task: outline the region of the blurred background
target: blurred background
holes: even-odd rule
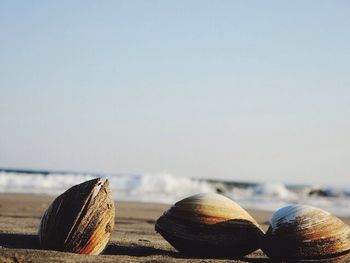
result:
[[[336,206],[338,211],[350,214],[350,73],[350,3],[346,1],[294,1],[289,3],[277,1],[223,1],[206,1],[0,1],[0,9],[0,183],[1,191],[46,193],[53,194],[77,182],[100,175],[109,176],[117,198],[153,201],[164,200],[168,202],[194,192],[211,191],[222,192],[250,206],[264,203],[268,209],[285,203],[306,201],[328,207]]]

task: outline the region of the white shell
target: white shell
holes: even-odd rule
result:
[[[350,227],[329,212],[311,206],[301,205],[290,205],[276,211],[273,215],[270,221],[270,226],[263,240],[262,248],[268,256],[275,259],[295,261],[327,261],[338,258],[345,258],[350,251]]]
[[[184,199],[176,203],[157,220],[155,227],[158,232],[173,246],[178,250],[187,254],[208,255],[218,255],[243,256],[259,248],[260,240],[263,235],[262,231],[255,220],[242,208],[232,200],[219,194],[198,194]]]

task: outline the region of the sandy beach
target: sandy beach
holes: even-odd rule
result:
[[[54,198],[47,196],[16,194],[0,194],[0,262],[214,262],[269,262],[269,259],[259,250],[241,259],[218,258],[189,258],[179,253],[175,250],[158,234],[154,230],[154,226],[155,220],[170,206],[160,204],[133,202],[116,202],[116,217],[115,228],[112,234],[111,241],[102,255],[96,256],[90,256],[46,250],[42,250],[39,245],[37,234],[37,230],[40,220],[42,214]],[[263,211],[249,210],[253,217],[257,220],[265,231],[268,226],[268,220],[272,213]],[[350,224],[350,218],[342,218],[346,223]]]

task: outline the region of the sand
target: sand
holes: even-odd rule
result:
[[[180,254],[175,250],[158,234],[154,230],[154,226],[155,220],[169,207],[168,205],[134,202],[116,202],[116,221],[115,228],[112,234],[111,241],[102,255],[94,256],[90,256],[46,250],[42,250],[39,245],[37,231],[41,216],[52,200],[54,198],[46,196],[15,194],[0,194],[0,262],[214,262],[270,262],[263,252],[259,250],[243,258],[238,259],[190,258]],[[251,215],[257,220],[265,231],[268,226],[267,222],[272,213],[262,211],[250,210]],[[350,218],[342,218],[346,222],[350,225]]]

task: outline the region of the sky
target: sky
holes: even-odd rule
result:
[[[119,173],[147,173],[168,172],[174,175],[247,181],[328,184],[350,184],[350,1],[100,1],[26,1],[2,0],[0,7],[0,167]]]

